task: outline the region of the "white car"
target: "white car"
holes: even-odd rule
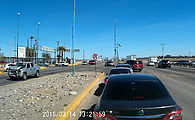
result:
[[[145,64],[148,66],[155,66],[155,63],[152,61],[148,62]]]
[[[64,67],[67,67],[69,64],[65,62],[58,62],[60,63],[56,63],[55,66],[62,67],[60,66]]]
[[[15,64],[13,63],[7,63],[4,68],[4,69],[7,73],[8,71],[11,66],[15,66]]]

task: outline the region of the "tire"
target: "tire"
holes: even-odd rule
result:
[[[9,76],[10,81],[11,80],[14,80],[15,78],[11,76]]]
[[[57,67],[59,65],[56,64],[55,66]]]
[[[22,80],[26,80],[27,78],[27,73],[23,73],[25,74],[23,75]]]
[[[62,67],[65,67],[64,63],[63,65],[62,63]]]
[[[35,75],[35,76],[37,79],[40,75],[39,71],[37,71]]]

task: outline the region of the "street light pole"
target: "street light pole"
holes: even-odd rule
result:
[[[37,56],[36,59],[37,65],[39,63],[38,59],[38,44],[39,36],[39,32],[40,22],[36,23],[38,24],[37,32],[37,36],[36,47],[37,55],[34,56]]]
[[[17,13],[18,17],[18,26],[17,39],[17,62],[19,62],[18,59],[18,47],[19,35],[19,23],[20,17],[20,13]]]
[[[162,45],[162,56],[164,60],[164,45],[166,44],[159,44]]]
[[[74,29],[75,25],[75,8],[76,0],[74,0],[73,14],[73,20],[72,33],[72,51],[71,49],[72,55],[72,62],[73,66],[72,64],[73,75],[75,75],[75,64],[74,51],[74,37],[75,27]]]
[[[114,62],[117,63],[116,49],[117,44],[116,41],[116,24],[118,21],[119,20],[114,20]]]

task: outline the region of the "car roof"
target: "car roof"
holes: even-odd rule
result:
[[[117,69],[129,69],[131,68],[123,67],[115,67],[110,70]]]
[[[112,81],[118,82],[116,81],[123,82],[138,81],[158,81],[160,80],[156,77],[152,75],[142,74],[122,74],[118,75],[114,75],[110,76],[109,80],[109,82]]]
[[[128,64],[118,64],[115,66],[131,66]]]

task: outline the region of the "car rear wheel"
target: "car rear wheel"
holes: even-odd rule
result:
[[[10,81],[11,80],[14,80],[15,78],[11,76],[9,76]]]
[[[35,75],[36,78],[37,76],[37,79],[40,75],[39,71],[37,71]]]

